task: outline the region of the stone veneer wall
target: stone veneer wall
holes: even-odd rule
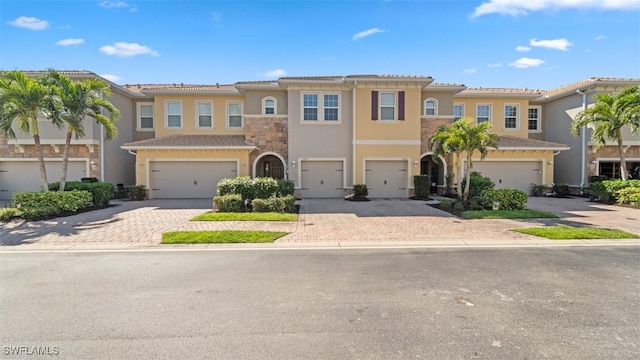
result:
[[[431,137],[437,130],[440,126],[452,123],[454,121],[449,118],[421,118],[421,153],[423,154],[429,151],[428,142]]]
[[[29,159],[36,159],[36,154],[35,145],[10,145],[5,137],[0,136],[0,158]],[[86,145],[71,145],[69,151],[69,158],[89,158],[89,161],[94,161],[97,165],[95,170],[91,170],[89,177],[95,177],[100,178],[100,171],[99,158],[100,154],[98,145],[91,145],[92,153]],[[57,146],[58,152],[52,145],[42,145],[43,155],[44,158],[62,158],[64,147],[63,143]]]
[[[259,116],[251,115],[245,115],[245,137],[246,141],[258,147],[258,151],[253,151],[250,155],[250,161],[249,168],[251,169],[256,158],[261,154],[265,152],[274,152],[280,155],[288,162],[288,118],[280,117]],[[288,164],[284,164],[286,169]]]
[[[612,146],[605,146],[599,149],[594,153],[593,149],[590,145],[587,150],[587,164],[591,164],[591,163],[599,158],[618,159],[620,158],[619,154],[618,145]],[[625,153],[625,159],[629,159],[633,158],[637,159],[640,158],[640,146],[634,145],[629,148]],[[587,166],[587,176],[591,176],[596,175],[597,169],[595,166],[592,170],[591,166]]]

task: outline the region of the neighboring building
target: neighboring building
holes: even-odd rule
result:
[[[639,84],[639,79],[591,79],[547,92],[538,90],[516,89],[467,88],[459,84],[434,83],[429,76],[350,75],[343,76],[287,77],[272,81],[239,82],[231,85],[143,84],[119,86],[112,84],[114,95],[112,100],[123,112],[120,135],[114,142],[104,144],[104,162],[90,152],[79,161],[84,172],[100,178],[100,173],[90,167],[91,161],[104,165],[104,181],[147,185],[150,198],[206,198],[214,196],[217,183],[221,178],[239,176],[267,176],[290,179],[295,182],[297,194],[303,197],[339,197],[350,192],[354,183],[366,183],[372,198],[409,196],[413,194],[413,175],[425,174],[431,177],[432,192],[444,193],[466,170],[466,164],[450,156],[433,161],[427,142],[438,127],[463,116],[490,122],[500,138],[500,148],[490,151],[484,160],[474,159],[474,169],[491,178],[498,188],[517,188],[529,192],[532,183],[549,185],[556,181],[580,186],[581,143],[569,134],[571,117],[583,108],[582,97],[575,90],[616,91],[629,84]],[[593,154],[587,144],[584,164],[590,174],[615,171],[615,155],[608,148]],[[629,140],[627,153],[632,166],[638,158],[639,144],[637,137]],[[19,144],[12,144],[10,154],[20,154]],[[99,138],[87,136],[88,140],[100,145]],[[1,156],[0,167],[7,157]]]

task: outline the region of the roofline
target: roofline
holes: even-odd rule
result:
[[[203,150],[207,149],[220,150],[254,150],[258,148],[255,146],[127,146],[123,145],[119,147],[124,150],[172,150],[188,150],[192,149]]]
[[[473,98],[476,97],[498,97],[519,98],[523,98],[536,99],[540,98],[541,94],[518,94],[504,93],[500,94],[492,93],[487,93],[469,94],[459,93],[454,96],[457,97]]]
[[[423,93],[424,91],[433,92],[454,92],[458,93],[468,88],[465,86],[444,86],[430,87],[427,85],[422,89]]]
[[[571,148],[567,146],[557,147],[551,147],[553,146],[547,147],[526,147],[522,146],[524,147],[507,147],[491,148],[489,149],[496,150],[556,150],[563,151],[570,150]]]
[[[577,90],[584,92],[589,90],[595,87],[603,85],[611,85],[623,87],[634,85],[640,85],[640,79],[635,80],[631,79],[616,81],[594,79],[591,83],[580,85],[571,86],[571,84],[565,86],[570,86],[567,90],[558,93],[550,96],[546,94],[544,94],[535,100],[538,102],[546,102],[570,95],[575,94]],[[553,89],[548,91],[549,92],[555,91]]]
[[[240,93],[237,89],[229,90],[181,90],[177,87],[176,90],[154,89],[143,89],[139,92],[143,93],[141,94],[158,95],[187,94],[192,94],[201,95],[203,94],[240,95]]]

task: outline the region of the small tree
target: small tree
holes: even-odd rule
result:
[[[466,178],[466,185],[463,192],[460,176],[457,182],[457,190],[458,198],[466,201],[469,193],[470,175],[473,170],[472,156],[476,151],[480,153],[482,160],[486,157],[489,147],[498,148],[499,137],[491,129],[491,124],[484,122],[476,124],[473,118],[468,117],[464,117],[451,124],[441,126],[434,134],[429,141],[429,146],[433,153],[432,157],[436,159],[440,156],[447,154],[454,154],[456,164],[456,168],[459,168],[462,153],[466,154],[467,167]]]
[[[632,86],[615,95],[607,94],[599,94],[595,95],[595,105],[578,113],[572,123],[571,132],[575,137],[579,136],[582,128],[588,125],[593,126],[593,130],[591,136],[595,149],[600,148],[606,144],[607,139],[613,140],[617,141],[620,159],[621,179],[626,180],[628,176],[628,172],[623,148],[622,127],[628,127],[633,135],[637,134],[640,127],[640,88],[637,86]]]

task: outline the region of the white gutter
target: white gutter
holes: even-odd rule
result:
[[[121,146],[122,149],[127,150],[254,150],[258,148],[254,146],[145,146]]]
[[[580,186],[582,189],[586,184],[586,126],[583,126],[581,130],[581,179]],[[583,99],[583,111],[587,109],[587,104],[586,95],[587,93],[582,91],[578,89],[576,92],[582,95]]]
[[[353,129],[352,154],[352,185],[356,184],[356,113],[356,102],[357,98],[356,91],[357,85],[357,81],[358,80],[354,81],[354,86],[352,92],[352,114],[353,112],[352,118],[353,126],[352,124]]]

